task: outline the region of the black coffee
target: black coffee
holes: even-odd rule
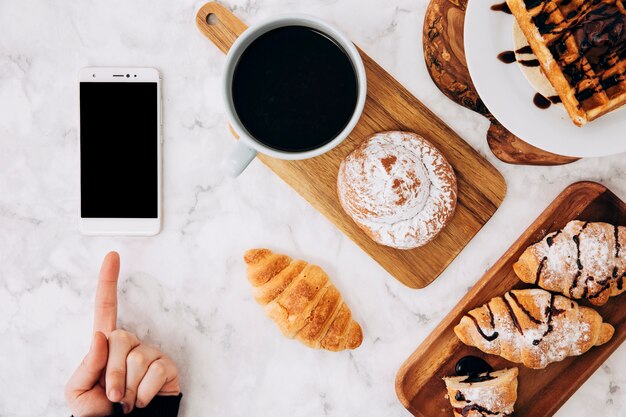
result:
[[[289,152],[300,152],[318,148],[333,140],[348,124],[355,110],[357,99],[357,78],[354,67],[343,48],[321,32],[302,26],[287,26],[267,32],[252,42],[243,53],[235,68],[232,85],[234,106],[239,119],[250,135],[260,142],[274,149]]]

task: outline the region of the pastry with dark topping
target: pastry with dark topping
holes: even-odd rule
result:
[[[623,105],[626,101],[626,9],[622,0],[594,0],[582,1],[560,0],[507,0],[508,5],[522,30],[539,62],[544,73],[557,92],[574,124],[581,126]]]
[[[524,282],[537,285],[549,291],[557,292],[574,299],[586,299],[593,304],[599,306],[605,304],[609,299],[626,291],[626,227],[613,225],[602,222],[588,222],[576,220],[570,222],[562,229],[548,234],[539,242],[527,248],[513,267],[516,274]]]
[[[603,322],[603,318],[593,309],[579,305],[568,298],[540,289],[510,290],[501,297],[494,297],[487,303],[468,312],[454,329],[455,334],[464,344],[476,347],[485,353],[498,355],[512,362],[521,363],[530,368],[541,369],[551,363],[560,361],[569,356],[579,356],[593,347],[604,344],[612,338],[614,331],[613,326]]]
[[[444,378],[449,398],[455,417],[508,417],[513,415],[514,405],[517,399],[518,373],[518,368],[513,368],[488,372],[482,374],[471,376],[464,375]]]

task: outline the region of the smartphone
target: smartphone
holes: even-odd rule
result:
[[[161,230],[161,147],[162,143],[161,84],[159,72],[152,68],[84,68],[79,72],[80,135],[80,231],[89,235],[155,235]]]

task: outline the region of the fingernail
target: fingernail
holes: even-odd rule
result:
[[[123,411],[124,414],[128,414],[130,411],[130,405],[126,403],[121,403]]]
[[[122,393],[117,389],[113,389],[109,391],[109,400],[112,402],[119,402],[122,398]]]

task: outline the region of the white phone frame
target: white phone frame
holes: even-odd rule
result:
[[[155,139],[157,143],[157,157],[158,205],[157,218],[84,218],[79,214],[80,220],[79,227],[82,234],[89,235],[116,235],[151,236],[160,233],[162,222],[162,122],[161,78],[158,70],[153,68],[113,67],[86,67],[79,70],[79,83],[86,82],[157,82],[157,135]],[[80,121],[79,116],[79,149],[81,144]]]

